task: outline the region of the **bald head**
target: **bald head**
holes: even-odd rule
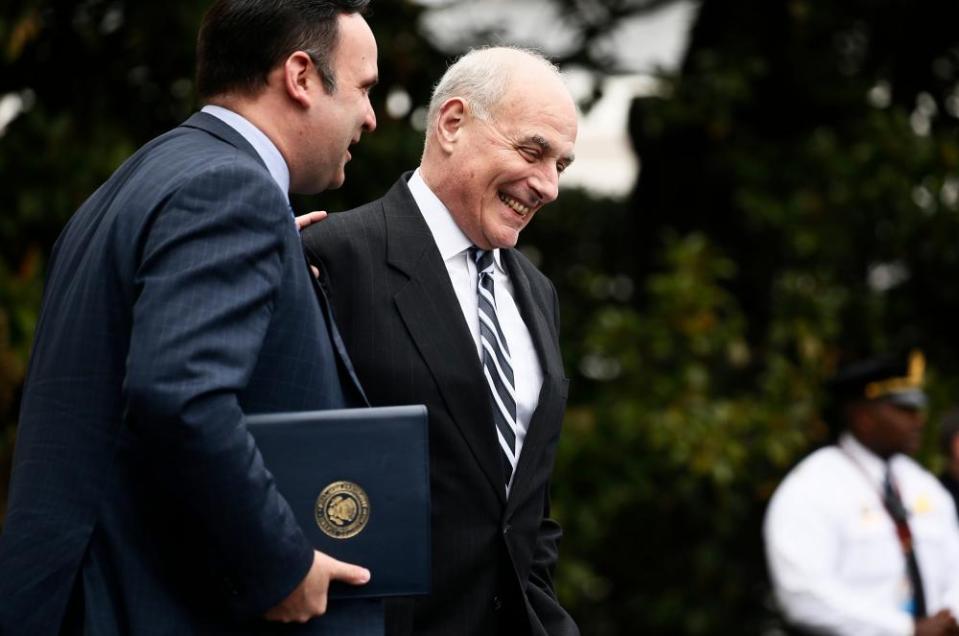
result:
[[[546,84],[552,84],[572,104],[559,70],[554,64],[535,51],[514,47],[486,47],[472,50],[461,57],[449,67],[435,88],[429,104],[427,119],[427,130],[432,130],[443,104],[451,98],[461,98],[468,103],[474,116],[487,121],[491,120],[495,113],[496,108],[512,87],[526,84],[525,80],[535,78],[541,82],[546,79]]]

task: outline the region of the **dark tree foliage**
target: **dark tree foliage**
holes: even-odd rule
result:
[[[934,374],[930,388],[939,409],[954,401],[959,381],[956,332],[950,325],[957,306],[959,195],[959,37],[953,28],[959,8],[955,3],[895,1],[828,3],[794,0],[702,1],[680,70],[663,75],[660,93],[633,102],[629,132],[643,166],[634,194],[626,204],[565,195],[524,237],[539,248],[545,269],[562,288],[566,356],[576,377],[553,494],[567,531],[560,583],[586,633],[762,633],[778,624],[765,579],[760,527],[767,498],[790,465],[830,437],[821,413],[821,383],[844,358],[913,345],[926,349]]]
[[[557,285],[563,308],[563,351],[573,388],[553,484],[553,509],[567,530],[557,577],[558,591],[587,634],[761,634],[777,626],[765,577],[759,524],[770,494],[789,466],[829,436],[820,412],[821,382],[846,355],[919,344],[931,358],[933,403],[938,410],[955,400],[959,371],[952,318],[959,304],[959,123],[959,4],[930,0],[853,0],[837,3],[802,0],[701,0],[685,58],[677,72],[662,73],[659,92],[632,104],[629,132],[643,168],[634,193],[623,201],[567,190],[524,231],[522,246]],[[0,137],[0,473],[4,475],[15,433],[16,405],[39,302],[45,256],[67,217],[136,147],[193,112],[193,38],[205,3],[189,0],[154,3],[97,0],[69,3],[20,0],[0,14],[0,96],[18,95],[25,108]],[[434,49],[417,27],[423,8],[410,2],[378,0],[370,20],[380,46],[380,85],[374,93],[379,129],[356,146],[343,189],[297,200],[297,208],[340,210],[380,196],[402,172],[416,166],[423,136],[411,125],[454,51]],[[594,44],[630,17],[649,15],[673,0],[552,0],[578,38],[559,53],[558,61],[592,68],[598,75],[622,70]],[[474,33],[465,24],[461,46],[507,40],[505,28]],[[408,94],[411,108],[387,115],[387,97]]]
[[[785,268],[819,269],[854,295],[843,317],[847,326],[861,324],[843,335],[846,348],[866,351],[878,344],[875,338],[913,341],[932,350],[955,350],[955,342],[943,320],[943,310],[956,300],[956,290],[940,283],[956,273],[956,258],[947,247],[956,237],[954,188],[957,80],[959,76],[959,41],[948,25],[959,16],[955,3],[849,2],[833,8],[810,2],[742,2],[731,3],[704,2],[692,33],[690,47],[669,99],[639,100],[633,107],[631,132],[646,169],[634,197],[633,234],[645,236],[643,253],[655,254],[664,227],[683,232],[702,230],[737,263],[762,263],[761,267],[742,268],[733,285],[757,337],[769,327],[772,283]],[[866,283],[872,267],[896,263],[907,277],[876,314]],[[955,371],[957,361],[945,354],[936,367]],[[649,269],[646,262],[635,273],[641,277]],[[912,127],[929,128],[922,134],[912,133]]]

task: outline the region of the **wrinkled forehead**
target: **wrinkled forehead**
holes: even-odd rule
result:
[[[566,88],[557,78],[549,77],[547,82],[542,78],[527,82],[513,81],[495,109],[493,116],[503,130],[509,130],[513,136],[531,137],[537,136],[545,140],[562,154],[571,154],[576,140],[578,125],[576,107]]]

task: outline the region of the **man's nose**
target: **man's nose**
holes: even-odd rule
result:
[[[531,179],[530,185],[543,205],[554,201],[558,196],[558,170],[554,166],[545,168]]]
[[[376,128],[377,124],[375,112],[371,104],[370,105],[368,101],[368,111],[363,123],[363,130],[366,132],[373,132]]]

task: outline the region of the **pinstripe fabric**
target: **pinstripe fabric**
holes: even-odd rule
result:
[[[277,489],[242,421],[246,412],[335,408],[363,403],[331,338],[325,310],[314,297],[313,284],[285,198],[246,141],[210,115],[200,114],[143,147],[85,202],[68,223],[54,247],[23,397],[8,511],[0,545],[0,633],[56,634],[71,597],[79,602],[69,611],[76,630],[99,635],[262,633],[264,625],[253,618],[286,596],[308,571],[313,552]]]
[[[555,291],[549,281],[515,250],[500,250],[501,261],[513,285],[517,307],[529,330],[543,373],[543,382],[508,496],[504,488],[502,455],[493,426],[489,394],[477,349],[439,250],[407,187],[405,175],[383,198],[349,212],[337,213],[303,232],[303,241],[311,262],[319,267],[351,359],[373,405],[426,404],[429,410],[432,525],[432,595],[426,598],[387,603],[387,636],[488,636],[499,633],[521,636],[576,636],[579,630],[556,598],[552,582],[561,530],[549,516],[548,488],[568,389],[558,345],[558,308]]]
[[[512,363],[507,342],[497,317],[493,271],[493,252],[472,247],[470,253],[476,264],[478,275],[477,293],[479,321],[484,375],[490,392],[492,414],[498,442],[503,453],[505,483],[508,492],[517,461],[516,452],[516,394]]]

